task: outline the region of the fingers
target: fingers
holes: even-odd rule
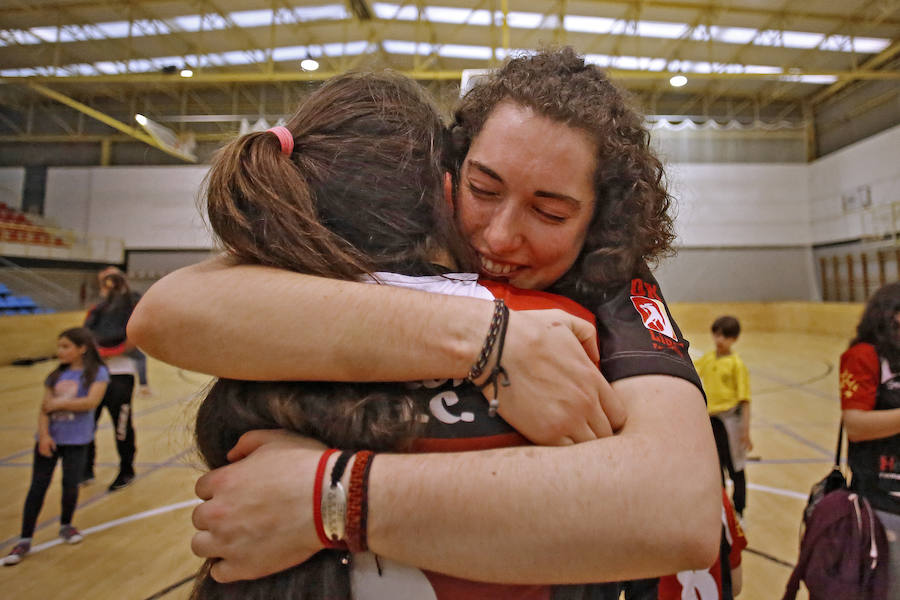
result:
[[[606,419],[613,432],[619,431],[624,425],[627,419],[627,410],[623,401],[604,377],[598,374],[597,382],[598,390],[599,407]]]
[[[213,498],[214,480],[217,471],[212,471],[205,474],[198,479],[195,485],[195,494],[202,500],[206,501]]]
[[[197,556],[203,558],[217,558],[213,551],[214,542],[212,533],[206,531],[199,531],[194,534],[191,540],[191,551]]]
[[[277,434],[277,430],[254,430],[246,433],[241,436],[236,444],[228,453],[226,457],[230,462],[235,462],[244,458],[260,447],[267,441],[273,439],[273,435]]]
[[[569,317],[569,327],[578,339],[591,361],[595,363],[599,363],[600,357],[595,326],[585,320],[575,317]]]
[[[613,430],[607,417],[603,412],[603,411],[599,409],[593,413],[595,414],[589,415],[587,424],[594,435],[594,438],[601,438],[613,436]]]
[[[220,583],[229,583],[240,580],[241,578],[232,561],[220,560],[213,564],[210,570],[210,574],[214,580]]]

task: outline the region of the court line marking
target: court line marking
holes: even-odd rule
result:
[[[101,532],[108,529],[177,510],[195,506],[203,501],[199,499],[194,499],[160,507],[137,513],[113,520],[81,530],[82,535],[88,535]],[[31,555],[64,543],[63,538],[58,538],[33,546],[30,551]]]
[[[774,494],[805,501],[808,500],[808,494],[765,485],[747,482],[747,488],[758,491]]]

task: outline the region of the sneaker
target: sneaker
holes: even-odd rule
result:
[[[67,544],[77,544],[83,540],[83,536],[73,525],[64,525],[60,527],[59,535]]]
[[[139,394],[144,397],[151,397],[155,395],[154,390],[147,385],[140,385],[139,388]]]
[[[135,474],[125,474],[120,472],[115,479],[109,486],[109,491],[115,491],[123,488],[131,484],[135,478]]]
[[[3,564],[6,566],[10,566],[15,565],[21,562],[25,556],[30,550],[31,544],[27,541],[21,541],[15,545],[9,555],[4,559]]]

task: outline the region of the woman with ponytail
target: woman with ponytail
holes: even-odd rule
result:
[[[480,252],[479,270],[491,278],[540,289],[553,284],[588,303],[598,318],[605,379],[583,352],[598,358],[593,331],[581,321],[549,311],[510,311],[504,344],[497,342],[491,303],[291,274],[283,271],[217,261],[172,274],[152,287],[131,326],[152,353],[187,368],[246,379],[410,380],[463,381],[481,366],[503,367],[487,394],[499,399],[499,415],[532,442],[571,446],[566,448],[508,448],[449,454],[386,454],[368,463],[368,545],[383,558],[429,570],[427,588],[413,570],[406,581],[426,597],[461,597],[452,577],[438,593],[433,571],[469,580],[524,584],[571,583],[620,580],[709,567],[715,557],[720,511],[715,452],[705,410],[684,341],[646,264],[666,251],[672,234],[661,167],[649,148],[640,119],[602,71],[566,49],[513,59],[466,96],[449,137],[455,152],[444,187],[469,240]],[[200,478],[196,490],[205,503],[196,509],[194,551],[218,559],[210,574],[223,583],[266,575],[299,563],[329,544],[319,533],[309,502],[338,461],[308,441],[270,432],[250,432],[226,455],[231,463]],[[484,402],[469,404],[451,387],[427,399],[429,425],[453,431],[495,422]],[[618,398],[628,403],[628,421],[619,435],[603,438],[623,420]],[[166,330],[200,328],[185,345]],[[552,591],[541,586],[511,595],[547,597]],[[385,562],[355,560],[371,575]],[[473,597],[504,597],[509,590],[500,587]],[[238,321],[223,327],[223,315],[241,315]],[[361,233],[383,224],[373,217]],[[507,435],[490,427],[486,437]],[[355,464],[338,464],[353,475]]]
[[[415,83],[394,75],[343,75],[328,81],[305,101],[285,126],[241,137],[224,148],[216,157],[206,181],[207,210],[213,230],[232,258],[240,263],[259,264],[337,279],[364,280],[481,298],[501,298],[513,308],[563,308],[590,321],[588,311],[562,298],[536,292],[523,293],[500,284],[479,286],[476,275],[450,271],[472,265],[472,253],[453,227],[449,204],[444,202],[443,127],[437,112]],[[489,408],[478,388],[471,382],[448,381],[423,384],[271,383],[220,379],[211,388],[197,413],[196,444],[207,465],[214,469],[228,464],[228,453],[246,431],[283,428],[345,451],[443,451],[527,443],[504,420],[487,416]],[[201,573],[194,590],[194,599],[351,598],[350,573],[355,575],[357,594],[376,593],[385,598],[396,592],[392,585],[406,585],[410,571],[443,599],[449,583],[473,597],[490,595],[497,587],[421,571],[384,559],[378,569],[384,577],[367,568],[375,562],[358,543],[348,542],[356,558],[326,539],[325,548],[309,561],[258,580],[221,584],[211,578],[212,561]],[[450,428],[427,409],[434,401],[447,402],[451,397],[469,413],[470,426]],[[364,460],[362,453],[348,457],[347,476]],[[604,422],[605,434],[611,434],[610,424]]]

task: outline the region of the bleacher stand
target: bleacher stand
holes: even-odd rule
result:
[[[0,282],[0,316],[22,315],[35,314],[46,314],[56,312],[52,309],[39,306],[31,297],[26,295],[20,296],[14,295],[10,289],[4,284]]]
[[[70,245],[63,239],[53,235],[38,224],[34,223],[23,213],[0,202],[0,241],[51,246],[66,246]]]

